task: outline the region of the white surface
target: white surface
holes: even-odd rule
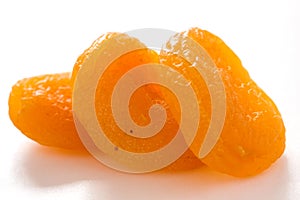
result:
[[[101,4],[89,1],[27,1],[0,1],[0,59],[1,70],[0,77],[0,125],[1,129],[0,152],[0,199],[144,199],[284,199],[300,199],[300,193],[300,129],[299,104],[300,98],[299,89],[300,81],[298,77],[300,44],[300,17],[299,12],[300,4],[296,1],[199,1],[191,2],[187,0],[174,3],[165,3],[161,1],[134,2],[126,1],[106,1]],[[70,71],[78,55],[86,48],[101,34],[110,31],[126,31],[138,28],[164,28],[176,31],[181,31],[193,26],[197,26],[208,30],[220,36],[238,55],[254,80],[269,94],[279,107],[286,126],[287,146],[284,155],[269,169],[260,175],[246,179],[237,179],[211,171],[205,168],[193,171],[174,174],[166,173],[156,173],[141,175],[133,175],[116,172],[101,165],[88,155],[80,155],[70,152],[63,152],[38,145],[25,137],[13,126],[9,119],[7,102],[10,88],[18,79],[39,74]]]

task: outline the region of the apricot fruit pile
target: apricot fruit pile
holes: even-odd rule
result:
[[[281,115],[273,101],[267,95],[251,78],[238,57],[220,38],[207,31],[197,28],[193,28],[183,33],[203,47],[213,61],[224,84],[226,99],[226,114],[224,124],[217,142],[209,153],[201,159],[198,154],[205,137],[211,117],[211,106],[210,95],[204,81],[199,74],[195,74],[193,67],[186,61],[176,58],[172,52],[161,51],[159,54],[140,43],[142,49],[128,53],[116,59],[105,72],[105,77],[99,80],[96,96],[101,104],[95,104],[97,118],[108,138],[118,147],[132,152],[145,153],[156,150],[169,143],[179,127],[180,118],[177,116],[179,103],[173,93],[166,88],[154,84],[144,85],[135,92],[130,103],[129,111],[133,120],[142,127],[150,123],[148,112],[150,107],[154,104],[161,104],[166,111],[167,121],[162,130],[157,135],[147,138],[137,138],[126,134],[116,125],[111,112],[104,105],[109,104],[106,97],[111,95],[114,85],[125,73],[137,66],[149,63],[164,64],[182,74],[191,84],[199,101],[199,106],[201,117],[198,130],[193,142],[183,155],[168,167],[176,169],[189,169],[198,167],[204,164],[210,168],[222,173],[238,177],[244,177],[256,175],[270,167],[283,153],[285,148],[285,128]],[[28,78],[18,81],[12,88],[9,98],[9,116],[14,125],[25,135],[31,139],[43,145],[67,149],[80,150],[85,149],[76,130],[72,110],[72,94],[77,75],[82,66],[92,56],[96,56],[97,48],[105,42],[119,33],[107,33],[98,38],[92,45],[79,56],[73,68],[72,73],[50,74]],[[127,42],[131,42],[133,38],[129,38]],[[174,42],[170,45],[179,45]]]

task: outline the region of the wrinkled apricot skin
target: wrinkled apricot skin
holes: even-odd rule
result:
[[[234,53],[221,39],[206,31],[202,31],[199,29],[195,28],[188,31],[188,35],[204,47],[211,57],[219,69],[225,87],[227,106],[225,123],[219,141],[209,155],[202,160],[205,163],[210,167],[218,171],[235,176],[248,176],[257,174],[268,168],[274,162],[283,154],[285,147],[285,127],[279,111],[274,103],[271,99],[251,78],[239,59]]]
[[[72,90],[70,78],[70,73],[63,73],[59,74],[43,75],[30,78],[26,78],[17,82],[12,88],[9,99],[9,115],[14,125],[25,135],[35,141],[43,145],[69,149],[83,150],[84,148],[77,134],[73,119],[72,110],[72,104],[71,100]]]
[[[137,42],[140,43],[141,49],[129,52],[114,60],[109,66],[99,79],[98,85],[95,96],[95,108],[98,121],[102,129],[111,142],[117,146],[130,152],[134,152],[145,153],[157,150],[170,142],[170,141],[178,131],[178,126],[176,122],[172,117],[170,112],[170,108],[165,108],[169,116],[168,123],[163,128],[161,132],[154,136],[149,138],[138,138],[125,134],[116,124],[111,108],[111,96],[117,81],[131,69],[137,66],[148,63],[159,63],[159,57],[155,51],[148,49],[143,43]],[[128,108],[132,118],[135,122],[141,126],[147,125],[150,121],[149,115],[148,113],[151,106],[159,102],[166,105],[168,100],[174,100],[173,96],[167,100],[162,98],[157,92],[162,90],[159,86],[149,84],[151,85],[145,85],[138,89],[131,97],[130,104]],[[87,49],[80,55],[75,64],[73,69],[71,81],[75,81],[79,70],[86,60],[98,54],[97,53],[97,48],[100,48],[104,41],[117,35],[119,33],[108,33],[101,36]],[[201,161],[193,154],[191,150],[187,149],[180,158],[165,169],[172,170],[179,170],[195,168],[203,165]],[[122,41],[125,43],[136,39],[128,38],[128,41]]]
[[[255,175],[266,169],[273,163],[283,154],[285,147],[285,128],[280,114],[274,102],[256,84],[250,77],[248,73],[243,67],[241,62],[231,49],[218,37],[206,31],[197,28],[193,28],[183,34],[196,41],[204,48],[213,60],[217,67],[225,87],[226,97],[226,116],[224,125],[219,140],[210,153],[201,160],[207,165],[214,170],[234,176],[241,177]],[[192,69],[189,65],[185,64],[178,68],[174,63],[172,56],[161,55],[164,63],[180,71],[185,71],[187,78],[192,79],[196,77],[193,72],[189,73]],[[200,127],[194,142],[191,147],[192,151],[197,155],[205,136],[207,126]],[[203,106],[207,107],[201,110],[201,115],[210,116],[209,102]],[[198,97],[200,94],[200,99],[208,99],[211,97],[206,93],[201,93],[197,92]],[[204,88],[203,83],[197,81],[196,88]]]

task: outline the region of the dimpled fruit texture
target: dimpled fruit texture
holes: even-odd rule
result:
[[[9,114],[13,123],[23,134],[39,143],[43,145],[72,149],[84,149],[84,148],[77,134],[73,120],[72,109],[72,104],[71,100],[72,90],[70,78],[70,73],[63,73],[59,74],[43,75],[30,78],[26,78],[17,82],[12,88],[9,99]]]
[[[170,108],[165,108],[169,117],[168,122],[160,132],[153,137],[147,138],[136,138],[128,135],[121,130],[116,124],[111,108],[111,96],[117,81],[127,72],[134,67],[148,63],[159,63],[159,57],[155,51],[146,48],[146,46],[136,39],[132,38],[128,36],[124,36],[124,41],[119,45],[129,45],[128,42],[138,42],[142,49],[132,51],[117,58],[107,68],[99,80],[95,96],[95,107],[99,123],[110,141],[120,148],[124,149],[130,152],[140,152],[144,153],[154,151],[169,143],[169,142],[177,132],[178,126],[170,113]],[[162,99],[158,92],[163,89],[155,85],[145,85],[138,89],[131,97],[129,109],[132,119],[138,124],[142,126],[146,125],[151,121],[148,114],[150,106],[159,102],[169,102],[175,98]],[[87,49],[79,57],[74,66],[71,80],[75,81],[79,70],[84,65],[86,60],[91,59],[98,55],[98,49],[102,48],[106,40],[115,36],[119,33],[108,33],[101,36]],[[203,165],[201,161],[194,155],[190,149],[187,149],[176,161],[167,167],[167,170],[184,170],[198,167]]]
[[[219,139],[210,153],[200,160],[211,168],[223,173],[240,177],[255,175],[266,169],[273,163],[283,154],[285,147],[285,128],[280,114],[276,106],[263,90],[259,88],[255,82],[250,77],[248,73],[243,67],[240,60],[234,53],[221,39],[207,31],[202,30],[198,28],[193,28],[188,31],[183,33],[201,45],[208,53],[216,65],[224,85],[226,94],[226,116],[224,125]],[[161,56],[163,63],[168,65],[179,71],[186,71],[187,78],[193,81],[192,84],[196,85],[196,88],[204,88],[203,82],[195,81],[195,74],[188,72],[194,69],[186,64],[178,65],[178,63],[174,63],[172,56],[166,55],[163,52]],[[191,148],[197,156],[205,137],[206,129],[200,127],[194,142]],[[204,107],[209,107],[201,110],[201,116],[210,116],[210,104],[204,102]],[[209,94],[204,92],[198,93],[202,89],[196,91],[200,99],[210,99]],[[202,117],[201,120],[208,120]]]

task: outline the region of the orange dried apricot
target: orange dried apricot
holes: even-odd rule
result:
[[[234,53],[221,39],[207,31],[202,30],[198,28],[193,28],[188,31],[183,33],[201,45],[208,53],[216,65],[225,87],[226,97],[226,116],[224,125],[219,139],[213,149],[201,161],[214,170],[234,176],[241,177],[255,175],[266,169],[273,163],[283,154],[285,147],[285,128],[280,114],[275,104],[266,94],[263,90],[259,88],[256,84],[250,77],[239,59]],[[169,53],[162,52],[161,57],[162,62],[181,72],[185,75],[187,79],[190,79],[199,99],[204,100],[200,102],[201,114],[201,120],[209,122],[211,114],[210,102],[206,100],[211,98],[205,89],[206,86],[201,77],[194,73],[193,66],[181,60],[182,64],[178,63],[179,60]],[[202,126],[200,125],[197,135],[191,147],[192,151],[197,155],[202,144],[207,130],[207,125]],[[176,45],[174,41],[172,45]]]
[[[77,134],[73,119],[72,110],[72,101],[71,103],[72,90],[70,78],[70,73],[62,73],[60,74],[55,74],[43,75],[24,79],[17,82],[12,88],[9,99],[9,115],[14,125],[25,135],[35,141],[43,145],[71,149],[83,150],[84,147]]]
[[[134,137],[123,132],[123,131],[116,123],[112,110],[111,101],[113,92],[117,82],[129,71],[137,66],[149,63],[159,63],[159,57],[155,51],[149,49],[143,44],[136,39],[128,36],[125,36],[118,39],[123,41],[117,45],[131,45],[127,43],[136,43],[141,48],[122,55],[114,60],[107,68],[99,79],[98,82],[95,95],[95,109],[98,121],[105,135],[116,147],[121,148],[127,151],[137,153],[146,153],[158,150],[171,141],[178,129],[177,121],[172,118],[171,110],[176,108],[169,107],[171,101],[176,103],[176,99],[171,95],[163,100],[161,95],[157,92],[164,89],[154,84],[145,85],[139,88],[132,94],[128,108],[133,121],[140,126],[144,126],[150,123],[150,118],[148,113],[151,106],[158,103],[164,105],[167,115],[167,122],[159,133],[151,137],[144,138]],[[72,75],[72,81],[75,81],[80,68],[91,63],[94,64],[98,58],[99,52],[106,51],[103,43],[105,40],[117,35],[119,33],[109,33],[102,36],[93,43],[91,47],[84,51],[75,64]],[[168,169],[181,169],[194,168],[202,165],[201,161],[188,149],[187,149],[180,158],[168,167]],[[91,79],[87,77],[83,84],[86,84]],[[76,85],[74,85],[74,90],[76,90]],[[93,142],[97,141],[97,137]],[[92,71],[97,70],[93,68]],[[142,75],[147,76],[147,74]]]

